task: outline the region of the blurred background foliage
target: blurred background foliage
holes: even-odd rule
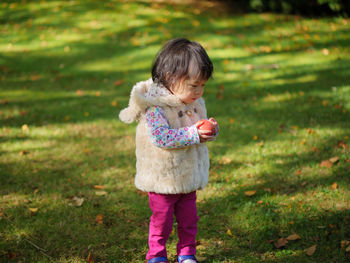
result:
[[[243,12],[272,12],[288,14],[296,14],[310,16],[325,16],[334,15],[348,17],[350,13],[350,1],[346,0],[311,0],[307,1],[299,0],[236,0],[224,0],[224,2],[228,2],[234,9],[238,9]]]

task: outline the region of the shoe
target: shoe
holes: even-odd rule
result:
[[[166,257],[155,257],[157,258],[153,258],[147,261],[149,263],[168,263],[168,261]]]
[[[183,256],[178,256],[178,263],[198,263],[198,261],[196,259],[194,255],[181,255]]]

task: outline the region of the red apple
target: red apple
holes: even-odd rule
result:
[[[199,127],[200,130],[205,130],[210,131],[206,134],[210,135],[213,135],[215,132],[215,125],[208,120],[204,119],[200,121],[202,121],[202,123]]]

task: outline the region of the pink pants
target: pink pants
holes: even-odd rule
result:
[[[176,219],[178,226],[178,234],[179,240],[177,246],[177,255],[196,255],[196,250],[195,239],[197,232],[197,224],[198,220],[196,204],[196,191],[186,194],[166,194],[148,193],[149,197],[149,205],[152,212],[149,229],[149,250],[146,259],[148,260],[157,257],[167,257],[166,247],[166,243],[171,232],[172,232],[173,220],[173,215],[175,212]]]

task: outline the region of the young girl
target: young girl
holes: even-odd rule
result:
[[[196,190],[203,189],[208,182],[209,168],[209,160],[208,149],[205,142],[214,140],[218,133],[218,125],[215,119],[211,118],[209,120],[214,126],[213,132],[200,129],[203,119],[207,118],[206,108],[202,96],[206,81],[211,77],[213,70],[213,65],[206,52],[200,44],[184,39],[174,39],[167,42],[157,56],[152,69],[152,79],[137,83],[132,89],[128,107],[120,112],[119,117],[124,123],[132,123],[135,119],[138,123],[136,131],[136,171],[135,184],[137,188],[148,193],[149,199],[149,205],[152,212],[149,228],[149,250],[146,258],[149,263],[158,262],[167,262],[166,242],[172,230],[173,220],[173,214],[175,214],[178,227],[178,233],[179,241],[177,245],[178,263],[195,263],[196,246],[195,241],[197,230]]]

